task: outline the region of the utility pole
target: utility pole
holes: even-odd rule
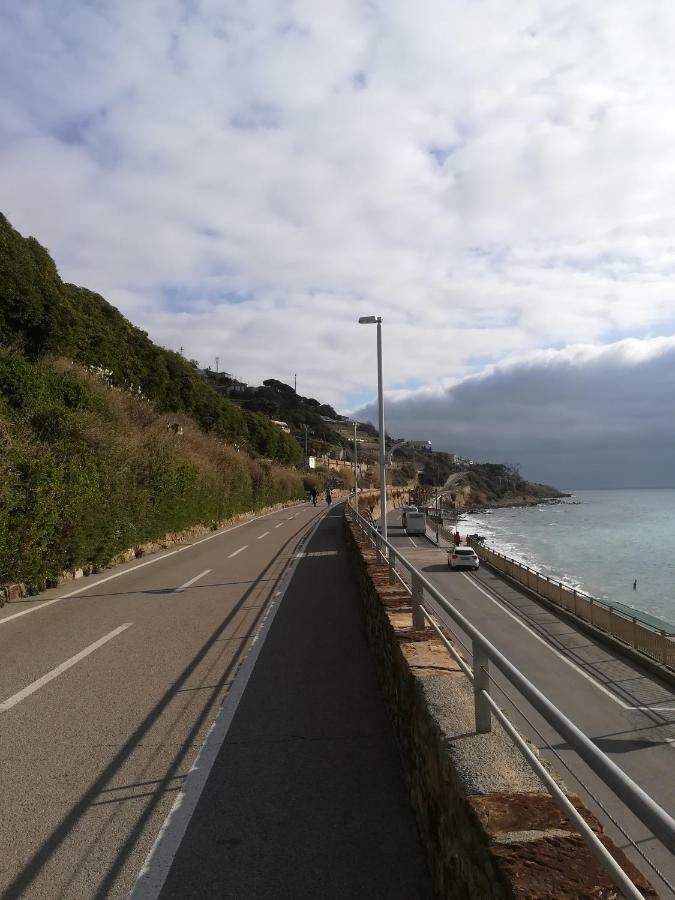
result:
[[[220,357],[216,356],[215,358],[216,366],[216,374],[218,374],[219,370],[219,365]]]
[[[180,355],[183,356],[184,354],[184,350],[183,346],[180,346],[179,351]]]
[[[303,427],[305,431],[305,457],[306,463],[308,466],[308,428],[307,424],[304,424]]]
[[[295,373],[294,376],[294,391],[296,394],[297,396],[297,373]]]

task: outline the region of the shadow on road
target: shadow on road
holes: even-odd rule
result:
[[[245,604],[257,585],[271,580],[270,596],[286,570],[286,566],[274,580],[264,578],[289,545],[297,541],[298,532],[288,539],[242,596],[216,629],[136,729],[120,748],[112,760],[82,797],[68,812],[5,890],[2,900],[19,900],[50,859],[55,854],[90,806],[97,805],[99,796],[152,728],[174,697],[178,694]],[[158,782],[155,790],[149,794],[150,800],[137,820],[96,891],[98,897],[108,896],[113,885],[154,811],[166,792],[175,791],[176,775],[210,712],[212,704],[238,667],[243,653],[248,649],[248,641],[255,631],[267,607],[267,603],[260,607],[260,614],[243,636],[237,635],[242,644],[241,651],[232,659],[204,702],[203,710],[184,739],[165,776]],[[315,522],[313,518],[307,524],[308,529]],[[71,878],[71,882],[78,873],[77,869]]]

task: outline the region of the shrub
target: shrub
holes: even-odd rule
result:
[[[57,578],[63,570],[104,564],[124,549],[200,524],[208,527],[232,515],[304,496],[302,477],[294,470],[239,453],[213,435],[207,435],[186,415],[171,416],[183,429],[183,435],[168,429],[169,421],[152,404],[106,384],[91,373],[61,360],[30,362],[16,353],[0,350],[0,582],[23,581],[36,588]]]

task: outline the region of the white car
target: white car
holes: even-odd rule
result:
[[[417,506],[413,505],[402,506],[402,525],[405,529],[406,523],[407,512],[415,513],[418,512]]]
[[[460,568],[470,568],[476,570],[480,567],[480,559],[471,547],[458,546],[448,551],[448,564],[451,569]]]

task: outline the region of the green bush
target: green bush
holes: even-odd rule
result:
[[[0,583],[23,581],[37,589],[70,568],[103,565],[122,550],[198,524],[209,526],[236,514],[304,496],[302,477],[294,470],[253,458],[204,433],[188,416],[177,416],[183,435],[168,429],[169,421],[154,406],[104,382],[80,368],[58,361],[29,362],[17,353],[0,350]]]

